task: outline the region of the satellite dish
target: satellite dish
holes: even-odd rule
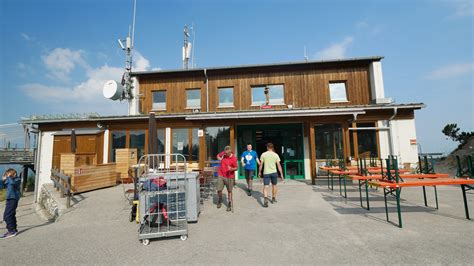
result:
[[[104,97],[113,100],[117,100],[121,98],[125,89],[124,88],[120,83],[114,80],[110,80],[106,82],[103,88],[103,93]]]

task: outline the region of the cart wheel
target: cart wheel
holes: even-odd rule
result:
[[[149,245],[150,241],[149,239],[143,239],[142,242],[142,244],[146,246]]]
[[[181,234],[180,239],[183,241],[187,240],[188,236],[186,235],[182,235]]]

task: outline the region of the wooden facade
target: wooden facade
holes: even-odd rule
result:
[[[372,97],[369,81],[369,64],[362,66],[333,67],[328,69],[281,70],[274,72],[259,70],[252,72],[235,71],[235,73],[214,73],[210,71],[206,72],[208,78],[205,77],[204,72],[191,72],[189,77],[174,76],[177,73],[139,75],[140,89],[143,96],[141,111],[146,114],[151,111],[159,113],[191,113],[193,108],[186,108],[186,89],[201,89],[201,106],[200,111],[206,112],[206,92],[209,91],[209,112],[259,110],[260,106],[252,105],[252,87],[270,85],[284,85],[284,105],[277,105],[272,109],[289,109],[288,104],[293,108],[316,108],[346,106],[363,105],[369,105]],[[348,101],[343,103],[331,103],[329,92],[329,82],[345,82]],[[234,107],[219,107],[218,88],[229,87],[233,88]],[[153,98],[151,94],[155,91],[166,91],[166,110],[156,110],[152,109]]]

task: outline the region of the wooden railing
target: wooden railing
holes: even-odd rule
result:
[[[33,164],[34,162],[34,151],[31,149],[0,149],[0,164]]]
[[[61,198],[67,197],[66,198],[66,207],[70,209],[71,203],[71,198],[73,194],[73,192],[71,188],[71,177],[65,174],[61,171],[61,172],[56,169],[51,169],[51,179],[57,191],[60,191]]]

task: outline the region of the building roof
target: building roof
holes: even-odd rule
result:
[[[164,70],[142,71],[133,72],[132,75],[135,76],[147,75],[156,74],[187,73],[204,72],[204,70],[208,71],[231,70],[238,70],[262,68],[276,68],[298,66],[323,65],[329,65],[337,63],[360,63],[378,61],[382,60],[385,57],[381,56],[372,56],[370,57],[361,57],[341,59],[322,60],[304,61],[290,62],[267,64],[239,65],[235,66],[226,66],[218,67],[200,68],[184,69]]]
[[[376,110],[411,109],[420,109],[425,107],[425,104],[421,103],[397,104],[394,103],[390,104],[378,104],[362,105],[346,106],[315,108],[299,108],[279,110],[270,109],[262,110],[240,111],[210,112],[190,113],[168,114],[157,114],[156,119],[177,119],[193,120],[224,119],[270,117],[309,116],[363,114],[367,111]],[[54,123],[77,122],[102,122],[123,120],[134,121],[148,119],[148,114],[131,116],[127,115],[115,116],[99,116],[95,115],[90,117],[74,118],[50,118],[34,117],[27,119],[21,119],[20,124],[43,124]]]

